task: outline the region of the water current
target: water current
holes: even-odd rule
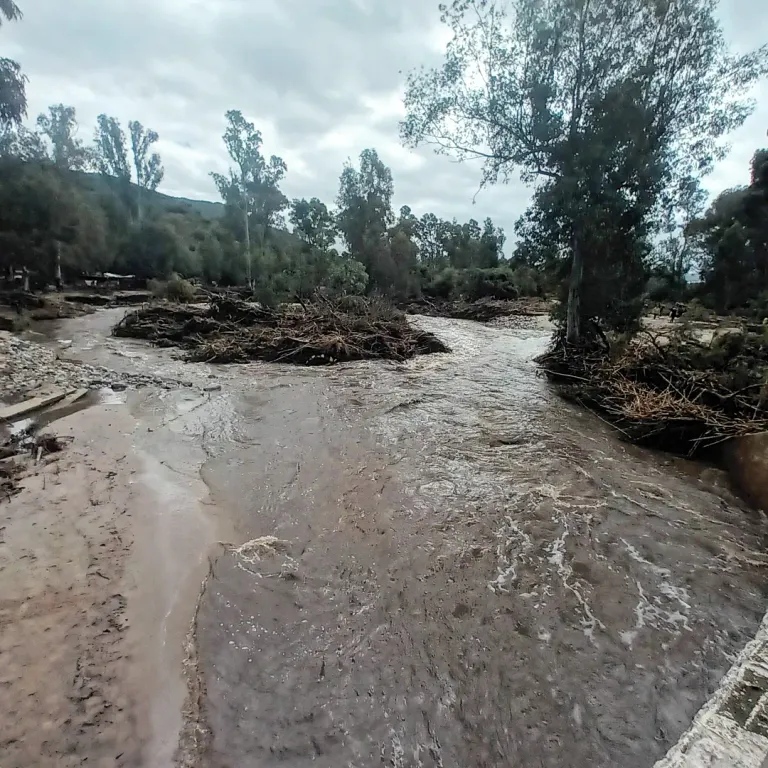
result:
[[[140,446],[172,475],[201,477],[210,492],[209,514],[225,520],[228,542],[210,546],[211,569],[199,606],[195,638],[196,670],[203,692],[200,726],[210,735],[196,746],[198,765],[218,768],[391,766],[395,768],[536,766],[649,768],[674,743],[753,633],[765,609],[765,578],[749,557],[765,547],[762,520],[733,496],[719,470],[622,444],[596,417],[560,401],[537,374],[533,359],[545,346],[550,332],[541,322],[505,329],[452,320],[420,318],[416,321],[447,341],[454,353],[422,357],[404,364],[363,362],[316,370],[262,364],[222,367],[182,364],[168,351],[106,337],[115,313],[104,312],[60,324],[55,335],[72,341],[67,356],[113,368],[146,369],[191,381],[192,388],[130,395],[126,404],[148,429]],[[168,559],[185,556],[169,545]],[[184,527],[183,510],[173,524]]]

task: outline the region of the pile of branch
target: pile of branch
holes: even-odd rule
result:
[[[432,334],[412,327],[403,314],[380,302],[360,299],[335,302],[320,298],[297,305],[285,305],[272,309],[225,295],[211,296],[207,307],[159,305],[142,308],[125,316],[112,331],[114,336],[146,339],[160,346],[174,346],[185,350],[187,360],[200,362],[241,363],[258,360],[306,365],[325,365],[352,360],[379,359],[404,360],[418,354],[450,351],[448,347]]]
[[[689,455],[731,438],[768,430],[768,340],[765,335],[739,332],[716,336],[709,345],[700,341],[689,331],[683,330],[670,337],[661,337],[645,332],[615,351],[594,338],[578,346],[569,345],[559,337],[538,361],[544,372],[556,385],[561,395],[595,410],[631,441]]]
[[[548,314],[549,309],[548,304],[543,300],[536,298],[526,298],[507,300],[488,298],[484,298],[473,301],[422,298],[408,303],[404,306],[406,313],[413,314],[488,322],[500,317],[517,316],[535,316]]]

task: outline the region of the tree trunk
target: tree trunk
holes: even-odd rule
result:
[[[27,267],[23,267],[22,270],[23,280],[23,284],[22,289],[25,293],[30,291],[30,284],[29,271]]]
[[[244,223],[245,229],[245,245],[246,277],[248,288],[253,289],[251,252],[250,231],[247,198],[247,191],[245,191],[245,183],[243,179],[243,188],[244,186],[243,197]]]
[[[580,294],[583,275],[583,255],[578,235],[574,234],[573,238],[572,253],[573,257],[568,298],[566,320],[566,338],[569,343],[578,343],[580,336]]]
[[[137,220],[139,225],[142,225],[143,215],[142,190],[140,183],[137,187]]]
[[[57,291],[61,291],[63,286],[61,266],[61,255],[62,245],[60,240],[56,240],[55,245],[55,284]]]

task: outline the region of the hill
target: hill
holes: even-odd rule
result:
[[[175,213],[196,213],[209,220],[216,220],[222,217],[225,209],[223,203],[211,201],[189,199],[182,197],[176,197],[155,191],[144,191],[144,198],[147,208],[156,208]],[[97,194],[115,193],[117,184],[116,180],[99,174],[87,173],[78,174],[84,187]],[[136,185],[131,183],[131,191],[136,190]]]

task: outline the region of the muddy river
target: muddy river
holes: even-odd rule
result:
[[[72,341],[65,355],[114,368],[146,369],[188,380],[191,388],[131,394],[126,404],[146,428],[138,446],[149,458],[153,482],[177,500],[204,482],[208,494],[203,521],[178,500],[161,543],[159,593],[191,593],[180,609],[184,628],[192,616],[201,578],[208,572],[186,665],[194,696],[188,703],[183,740],[185,765],[237,768],[270,766],[365,767],[614,766],[648,768],[675,742],[757,627],[765,608],[765,574],[749,558],[766,545],[760,519],[732,495],[718,470],[623,445],[594,417],[560,401],[537,374],[532,358],[545,347],[550,332],[541,324],[512,330],[442,319],[417,320],[452,346],[453,354],[423,357],[405,364],[359,363],[318,370],[258,364],[220,368],[176,362],[169,351],[107,337],[107,329],[120,313],[105,312],[61,324],[55,336]],[[184,571],[191,559],[205,567]]]

